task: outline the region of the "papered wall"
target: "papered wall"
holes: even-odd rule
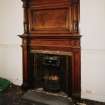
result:
[[[93,99],[91,100],[101,101],[105,102],[105,0],[80,0],[80,32],[82,36],[81,41],[82,50],[81,63],[81,78],[82,98]],[[22,53],[20,45],[21,45],[21,41],[19,37],[16,35],[24,33],[23,32],[23,12],[21,0],[0,0],[0,76],[8,79],[12,82],[17,85],[21,85],[22,83]]]
[[[80,32],[82,36],[81,42],[82,50],[81,67],[81,81],[82,93],[82,97],[85,98],[94,100],[103,101],[105,102],[105,75],[104,77],[105,71],[105,0],[79,0],[81,1],[80,4],[81,4],[80,9]]]
[[[0,77],[3,77],[8,79],[15,84],[21,85],[22,83],[22,53],[20,45],[21,45],[21,41],[19,37],[16,35],[23,33],[23,13],[21,0],[0,0]]]

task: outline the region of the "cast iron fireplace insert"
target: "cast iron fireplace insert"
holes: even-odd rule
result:
[[[71,84],[72,86],[72,72],[71,74],[72,70],[72,58],[71,54],[65,53],[64,52],[59,54],[59,53],[56,52],[58,51],[53,52],[49,51],[49,52],[44,51],[40,52],[35,51],[31,51],[30,54],[30,66],[29,79],[30,77],[29,81],[31,84],[31,86],[35,89],[42,88],[45,90],[43,91],[55,93],[62,92],[63,92],[68,95],[66,96],[71,96],[71,91],[70,91],[72,87]]]

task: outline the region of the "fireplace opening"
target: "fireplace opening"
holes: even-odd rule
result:
[[[60,53],[60,54],[52,52],[53,53],[39,52],[31,51],[30,54],[30,68],[29,77],[29,81],[35,90],[36,89],[42,88],[44,91],[48,92],[57,93],[62,92],[66,94],[68,95],[66,96],[71,96],[72,86],[72,74],[71,76],[72,68],[72,55],[70,54]]]

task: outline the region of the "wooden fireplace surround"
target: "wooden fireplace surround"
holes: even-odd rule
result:
[[[72,91],[71,97],[75,96],[76,97],[80,98],[81,86],[81,72],[80,67],[81,63],[80,60],[81,56],[80,39],[79,28],[79,0],[22,0],[23,4],[24,12],[24,34],[20,35],[18,35],[22,38],[22,42],[23,62],[23,87],[27,87],[30,85],[29,80],[29,73],[28,75],[30,68],[30,51],[33,50],[55,51],[67,52],[71,54],[72,54],[72,90],[69,91]]]

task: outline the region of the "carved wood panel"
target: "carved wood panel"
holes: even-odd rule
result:
[[[34,9],[29,9],[29,18],[30,16],[29,20],[30,32],[33,33],[49,33],[47,32],[54,33],[65,32],[67,32],[65,33],[70,32],[70,22],[71,24],[70,18],[70,14],[71,10],[70,12],[71,9],[67,8],[59,8],[57,9],[38,9],[40,10]]]
[[[57,47],[64,48],[62,47],[68,48],[66,47],[71,48],[80,48],[80,41],[78,40],[69,40],[59,39],[61,40],[57,39],[59,40],[55,39],[34,39],[36,40],[32,40],[30,46],[46,46],[53,47]]]

